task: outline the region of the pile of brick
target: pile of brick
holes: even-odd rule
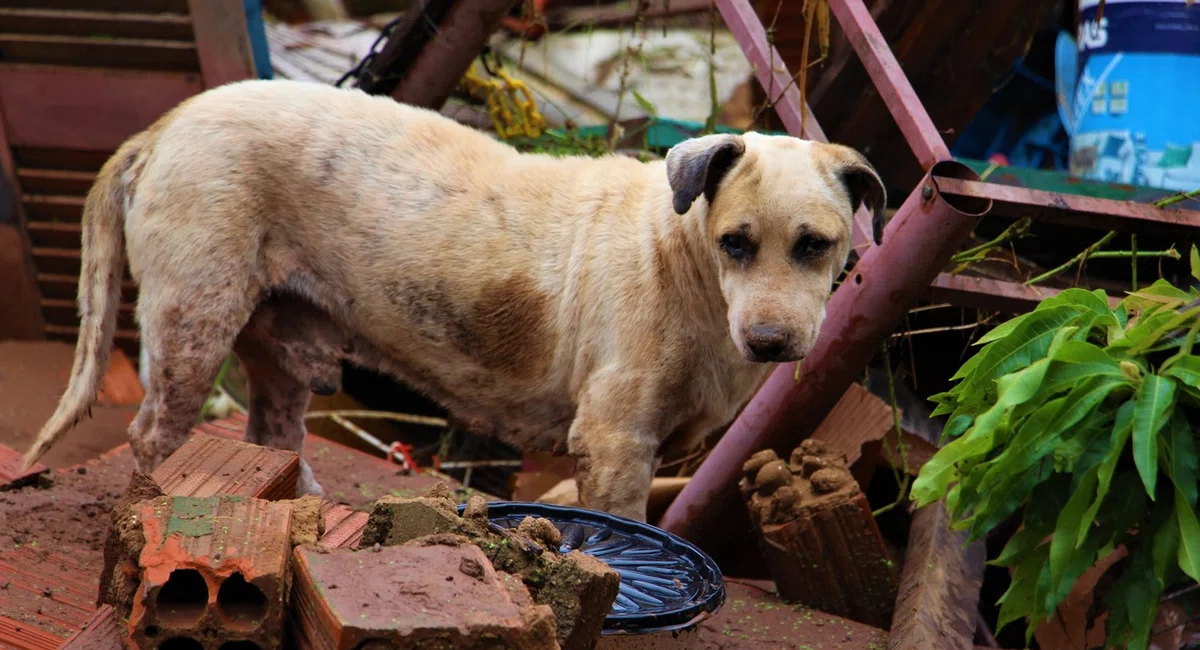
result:
[[[298,455],[225,438],[198,434],[150,476],[137,473],[112,513],[100,586],[100,609],[91,623],[63,647],[106,649],[128,644],[141,648],[235,650],[278,648],[465,648],[594,649],[621,582],[618,574],[599,560],[575,551],[560,554],[558,530],[548,521],[529,518],[512,531],[489,523],[486,499],[473,496],[461,517],[449,490],[440,484],[423,498],[382,497],[365,513],[312,496],[294,500]]]

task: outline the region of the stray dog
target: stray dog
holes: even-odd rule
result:
[[[245,81],[219,87],[187,100],[122,145],[102,169],[84,205],[80,297],[81,328],[69,387],[25,458],[33,463],[88,411],[106,368],[117,311],[124,256],[140,289],[136,316],[150,363],[148,393],[129,431],[139,469],[149,472],[185,441],[223,360],[233,350],[246,366],[251,395],[247,441],[300,452],[309,395],[338,390],[343,361],[391,374],[439,403],[475,431],[496,436],[525,451],[550,450],[574,455],[582,504],[643,521],[651,480],[665,449],[694,445],[733,418],[779,362],[801,359],[814,347],[830,291],[849,255],[852,214],[864,203],[874,210],[874,240],[880,240],[886,190],[873,167],[852,148],[760,134],[702,136],[675,145],[663,161],[527,155],[437,113],[355,91],[292,81]],[[322,492],[305,462],[299,492]]]

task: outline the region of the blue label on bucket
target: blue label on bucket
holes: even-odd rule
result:
[[[1079,72],[1071,113],[1075,121],[1071,146],[1071,172],[1081,177],[1181,191],[1200,189],[1200,121],[1193,118],[1200,96],[1200,8],[1183,0],[1107,0],[1101,18],[1096,20],[1098,0],[1081,0],[1078,36]]]

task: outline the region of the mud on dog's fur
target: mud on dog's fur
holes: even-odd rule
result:
[[[115,326],[124,255],[140,290],[136,316],[149,360],[150,386],[129,435],[140,470],[148,472],[184,442],[223,360],[232,349],[246,365],[251,395],[248,441],[300,451],[308,395],[338,390],[343,360],[392,374],[444,405],[456,418],[525,450],[558,449],[576,456],[581,500],[588,506],[643,520],[652,475],[665,446],[689,446],[732,419],[778,362],[800,359],[814,346],[832,284],[848,258],[852,215],[863,202],[876,211],[876,241],[880,235],[885,188],[865,158],[849,148],[752,133],[694,138],[672,148],[665,161],[643,163],[626,158],[558,158],[525,154],[430,111],[349,90],[289,81],[249,81],[223,86],[192,98],[125,143],[102,169],[85,205],[80,293],[81,328],[70,385],[25,460],[35,461],[88,411],[103,376]],[[321,491],[305,464],[301,492]]]

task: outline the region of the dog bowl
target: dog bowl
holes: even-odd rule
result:
[[[725,590],[722,575],[716,563],[700,549],[679,537],[653,526],[610,514],[581,508],[522,502],[490,502],[488,506],[489,520],[500,527],[515,528],[527,516],[545,518],[558,528],[564,539],[559,552],[578,550],[599,559],[618,572],[621,579],[618,595],[606,620],[600,648],[665,647],[688,647],[694,643],[698,624],[716,612],[725,602]]]

